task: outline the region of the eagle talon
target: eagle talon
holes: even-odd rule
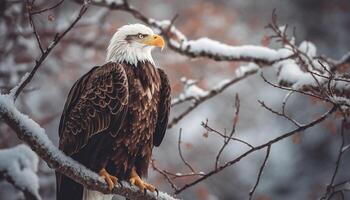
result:
[[[148,189],[150,192],[154,192],[156,191],[155,187],[147,183],[140,178],[136,172],[137,171],[133,168],[131,173],[131,177],[129,181],[131,185],[133,185],[137,186],[140,190],[141,191],[145,192],[143,193],[146,194]]]
[[[100,170],[99,174],[106,182],[108,186],[109,190],[112,190],[119,181],[117,177],[110,175],[104,168]]]
[[[157,192],[157,196],[159,196],[159,191],[156,187],[155,190],[156,194]]]

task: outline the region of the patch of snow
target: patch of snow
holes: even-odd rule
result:
[[[328,98],[330,99],[330,100],[335,103],[346,107],[350,107],[350,99],[347,98],[342,96],[333,96]]]
[[[181,81],[185,84],[183,93],[180,96],[180,98],[185,98],[192,97],[196,99],[198,99],[207,95],[208,95],[208,92],[204,90],[196,85],[196,81],[191,79],[187,79],[183,77],[182,79],[181,77]]]
[[[192,52],[198,55],[203,52],[209,53],[215,55],[221,55],[226,57],[230,57],[239,59],[240,58],[249,57],[259,59],[263,59],[268,61],[272,61],[283,58],[283,55],[278,52],[278,51],[265,47],[251,45],[237,46],[231,46],[211,39],[204,37],[197,40],[185,41],[182,46],[182,50],[187,50]]]
[[[312,58],[316,56],[317,50],[316,46],[311,42],[307,41],[304,41],[299,45],[298,49],[303,52],[307,54],[305,55],[308,55],[308,57]]]
[[[0,170],[6,173],[15,183],[16,187],[18,187],[22,190],[26,190],[37,197],[39,199],[41,199],[38,192],[39,188],[39,181],[38,177],[36,173],[38,169],[38,164],[39,160],[37,156],[27,145],[22,144],[12,148],[0,150]]]
[[[246,75],[246,74],[250,72],[259,70],[259,66],[257,64],[253,63],[248,63],[248,65],[242,66],[237,69],[236,69],[235,73],[237,77],[241,77]]]
[[[343,152],[347,151],[350,147],[350,143],[349,145],[344,146],[341,151]]]
[[[303,72],[300,68],[295,62],[294,60],[289,59],[284,61],[279,62],[279,65],[281,65],[281,68],[280,73],[278,77],[278,81],[280,82],[282,81],[286,81],[290,83],[296,83],[300,84],[302,83],[307,84],[311,84],[313,81],[311,74]]]
[[[14,97],[14,96],[17,91],[22,83],[29,77],[30,73],[27,72],[26,74],[22,76],[21,81],[14,87],[10,90],[10,94],[8,95],[12,96],[13,99]]]
[[[286,31],[287,26],[285,25],[281,25],[283,26],[279,26],[278,28],[282,33]]]

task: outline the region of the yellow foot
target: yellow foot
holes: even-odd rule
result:
[[[140,191],[144,191],[142,192],[146,193],[148,189],[151,192],[157,192],[158,195],[158,190],[152,185],[147,183],[140,178],[136,172],[135,168],[133,168],[131,174],[131,178],[129,180],[131,185],[133,185],[137,186],[140,190]]]
[[[109,174],[104,168],[100,170],[99,175],[105,180],[108,185],[109,190],[112,190],[115,185],[117,184],[118,180],[118,178]]]

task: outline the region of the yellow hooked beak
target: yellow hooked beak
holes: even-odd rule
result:
[[[163,49],[165,45],[165,41],[164,40],[160,35],[154,34],[152,35],[150,35],[146,37],[143,43],[147,45],[161,47],[159,48]]]

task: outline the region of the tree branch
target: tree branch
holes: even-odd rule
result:
[[[260,181],[262,174],[267,162],[268,158],[270,154],[271,145],[268,145],[267,147],[266,154],[265,158],[259,170],[256,182],[254,186],[250,192],[249,193],[249,200],[252,200],[253,198],[254,193]]]

